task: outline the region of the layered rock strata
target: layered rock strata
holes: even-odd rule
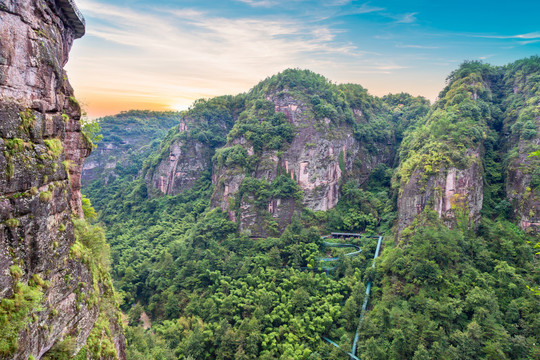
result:
[[[80,116],[81,112],[63,68],[74,40],[84,34],[84,21],[72,1],[18,0],[1,0],[0,6],[0,297],[3,301],[1,311],[10,318],[2,338],[10,345],[0,357],[14,359],[40,358],[54,345],[68,337],[74,340],[74,353],[83,346],[99,314],[99,306],[83,300],[97,295],[93,282],[93,275],[87,265],[70,253],[75,240],[72,216],[81,216],[80,177],[83,160],[90,152],[90,145],[81,132]],[[120,330],[115,328],[119,358],[124,358],[125,342]],[[9,308],[12,299],[15,308]]]

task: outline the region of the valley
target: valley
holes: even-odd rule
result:
[[[112,252],[112,273],[117,289],[124,297],[123,311],[129,314],[128,358],[302,359],[347,359],[354,337],[367,286],[373,284],[372,298],[358,334],[357,355],[364,359],[451,358],[534,358],[538,353],[538,299],[527,287],[539,282],[533,247],[538,240],[539,159],[528,155],[538,149],[539,61],[535,56],[501,68],[470,61],[452,73],[436,104],[404,93],[375,98],[359,85],[337,85],[310,71],[291,69],[265,80],[244,94],[197,101],[190,109],[177,115],[177,123],[145,152],[133,148],[120,164],[92,169],[99,174],[83,188],[105,225]],[[349,249],[336,249],[339,259],[331,273],[321,272],[322,233],[353,232],[384,237],[381,259],[371,268],[376,243],[362,240],[357,244],[364,250],[357,256],[343,256]],[[151,317],[154,326],[145,332],[138,319],[143,311]],[[105,138],[122,137],[122,129],[103,133]],[[144,114],[159,127],[160,114]],[[104,130],[114,118],[100,120]],[[332,339],[340,348],[329,345],[321,337]]]

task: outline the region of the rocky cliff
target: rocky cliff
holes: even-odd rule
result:
[[[433,210],[450,226],[456,223],[456,216],[463,214],[470,225],[475,225],[480,218],[483,202],[484,185],[483,170],[484,141],[493,134],[487,123],[492,122],[491,116],[492,95],[489,80],[483,77],[481,72],[458,71],[452,75],[450,83],[443,91],[427,117],[404,139],[400,152],[400,165],[396,175],[399,185],[398,212],[398,232],[412,223],[416,216],[428,208]]]
[[[113,291],[107,276],[90,265],[91,261],[73,247],[76,241],[72,216],[81,217],[80,178],[83,160],[90,152],[90,145],[81,132],[80,109],[63,68],[73,41],[84,34],[84,21],[72,1],[18,0],[1,0],[0,6],[0,169],[0,257],[0,323],[2,330],[0,357],[14,359],[39,359],[56,345],[70,343],[69,352],[74,353],[83,348],[100,315],[99,298]],[[125,342],[118,323],[111,321],[108,332],[112,331],[111,342],[116,344],[115,357],[124,358]]]
[[[508,134],[506,179],[506,190],[507,196],[512,205],[516,219],[522,228],[534,232],[540,231],[540,157],[529,155],[540,150],[540,59],[531,58],[518,61],[510,66],[505,77],[505,87],[509,90],[509,94],[505,100],[506,110],[503,131]]]
[[[246,94],[199,101],[188,111],[182,114],[177,129],[170,132],[161,144],[161,149],[146,160],[143,171],[148,196],[177,195],[193,187],[196,182],[211,172],[215,189],[210,206],[219,208],[228,213],[230,219],[238,223],[240,230],[256,236],[280,233],[301,210],[324,211],[334,208],[339,201],[342,183],[352,179],[361,185],[366,182],[372,170],[382,163],[393,168],[397,147],[405,130],[428,111],[429,105],[427,100],[403,94],[380,98],[372,97],[359,85],[334,85],[320,75],[304,70],[287,70],[282,73],[263,81]]]
[[[287,70],[255,86],[247,96],[245,107],[228,136],[228,143],[217,152],[214,161],[213,181],[215,188],[211,204],[229,213],[229,218],[239,224],[240,230],[257,237],[281,232],[290,222],[292,217],[304,208],[314,211],[325,211],[336,206],[340,197],[340,189],[345,179],[354,179],[361,183],[366,181],[371,171],[381,163],[392,165],[397,144],[395,123],[391,121],[391,110],[381,100],[368,95],[366,90],[357,85],[333,85],[321,76],[307,71]]]
[[[475,62],[466,63],[452,73],[438,100],[431,108],[426,100],[405,94],[372,97],[359,85],[336,85],[309,71],[287,70],[260,83],[246,94],[197,102],[192,109],[182,115],[178,127],[165,138],[160,149],[145,162],[143,173],[148,196],[177,195],[191,188],[211,171],[214,190],[210,205],[225,211],[241,230],[255,237],[280,233],[293,217],[304,211],[325,211],[337,207],[345,181],[354,181],[363,189],[373,170],[382,164],[395,171],[393,184],[396,194],[398,234],[426,210],[432,210],[450,227],[460,223],[474,228],[484,214],[490,218],[508,210],[523,228],[537,229],[539,206],[539,158],[528,155],[539,148],[538,127],[538,58],[531,58],[501,68]]]
[[[143,170],[149,196],[166,195],[177,195],[192,187],[203,175],[203,173],[211,170],[211,160],[216,148],[223,145],[226,137],[232,126],[237,115],[238,109],[242,102],[242,97],[223,96],[209,100],[200,100],[194,104],[192,108],[181,114],[176,128],[169,133],[162,143],[160,151],[145,163]]]
[[[426,118],[406,136],[400,150],[400,164],[396,176],[399,190],[398,207],[398,232],[412,223],[415,218],[427,208],[435,211],[449,226],[454,226],[458,220],[467,220],[470,227],[478,224],[482,213],[491,216],[498,216],[508,208],[511,213],[506,215],[516,220],[522,228],[535,232],[539,225],[540,193],[540,158],[528,156],[539,149],[540,104],[539,87],[540,61],[538,57],[532,57],[501,68],[474,62],[464,64],[450,75],[448,84]],[[488,200],[487,206],[483,203],[486,196]],[[511,204],[505,205],[506,197]],[[458,219],[463,214],[467,219]]]

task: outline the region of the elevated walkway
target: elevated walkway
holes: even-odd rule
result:
[[[352,247],[358,250],[344,255],[345,256],[355,256],[361,253],[362,249],[358,245],[350,244],[332,243],[325,241],[330,238],[337,239],[348,239],[364,237],[374,238],[378,239],[377,245],[371,268],[375,268],[375,260],[379,255],[382,243],[382,236],[365,236],[361,234],[345,233],[333,233],[330,235],[322,236],[325,246],[332,247],[342,247],[340,248]],[[356,355],[360,329],[367,310],[372,286],[372,282],[370,280],[367,285],[364,300],[355,335],[351,351],[349,352],[341,348],[338,344],[326,337],[322,337],[322,339],[337,348],[338,348],[348,355],[352,360],[360,360]],[[340,259],[339,257],[334,257],[330,258],[319,258],[320,261],[331,263]],[[334,269],[330,268],[326,270]]]

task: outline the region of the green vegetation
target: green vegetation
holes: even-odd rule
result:
[[[72,359],[72,355],[75,351],[76,343],[76,339],[68,336],[61,341],[55,344],[41,359],[48,360],[68,360]]]
[[[289,176],[279,175],[271,184],[263,180],[247,177],[242,182],[238,195],[239,200],[244,194],[249,194],[253,196],[257,205],[262,208],[265,208],[269,201],[273,198],[302,200],[303,193],[296,181],[292,180]]]
[[[100,313],[96,322],[85,345],[76,358],[81,359],[91,358],[98,359],[113,359],[117,358],[113,337],[112,329],[122,329],[122,324],[118,307],[117,295],[114,289],[110,275],[110,249],[105,236],[105,230],[100,226],[89,222],[95,212],[92,207],[89,200],[85,199],[83,209],[86,215],[90,215],[87,219],[77,218],[73,219],[76,241],[71,250],[70,256],[78,258],[87,265],[92,275],[92,291],[90,297],[84,300],[90,306],[99,305]],[[65,346],[66,339],[59,346],[64,349],[58,351],[62,354],[69,353],[69,346]]]
[[[36,120],[36,116],[32,110],[30,109],[26,109],[26,110],[19,113],[19,116],[21,120],[20,130],[25,131],[28,135],[34,124]]]
[[[261,99],[257,99],[249,104],[247,109],[241,113],[231,131],[227,136],[229,142],[236,138],[244,138],[252,145],[256,154],[260,154],[264,149],[275,150],[279,150],[285,147],[293,139],[293,128],[283,113],[276,113],[272,102]]]
[[[476,347],[466,350],[481,357],[497,350],[511,358],[534,355],[535,325],[538,303],[524,285],[540,281],[529,277],[532,273],[532,253],[525,234],[506,222],[484,223],[478,235],[445,228],[433,217],[423,220],[423,230],[405,239],[406,247],[393,248],[388,241],[376,273],[368,267],[376,243],[362,240],[362,256],[342,261],[330,276],[320,272],[317,259],[323,252],[319,235],[322,230],[294,221],[281,237],[255,240],[236,234],[236,225],[217,209],[196,214],[184,212],[194,208],[199,199],[181,204],[181,196],[151,200],[144,206],[152,212],[129,219],[129,225],[123,225],[119,215],[111,233],[115,278],[127,301],[123,308],[127,312],[131,304],[141,302],[154,323],[151,333],[138,326],[140,311],[129,320],[133,324],[128,330],[129,353],[135,358],[174,358],[178,356],[200,358],[299,358],[314,356],[324,359],[346,358],[319,339],[323,335],[337,340],[345,347],[350,346],[356,325],[367,279],[375,279],[373,308],[361,331],[360,354],[376,359],[398,359],[412,357],[423,348],[430,358],[457,358],[467,345],[456,337],[472,327],[481,334]],[[371,201],[370,195],[378,190],[363,191],[354,184],[348,184],[346,194],[333,215],[327,214],[332,220],[347,224],[340,211],[358,202]],[[485,309],[499,308],[488,318],[479,318],[480,308],[457,300],[482,301],[477,293],[490,299]],[[517,327],[507,315],[509,307],[514,306],[525,325]],[[382,230],[375,221],[368,226],[374,232]],[[394,349],[391,356],[383,350],[388,347]],[[402,342],[412,344],[401,349]],[[448,318],[455,313],[459,320]],[[171,211],[185,216],[177,218]]]
[[[540,156],[530,156],[524,159],[519,156],[524,152],[533,154],[540,151],[540,146],[538,142],[538,119],[540,115],[540,83],[540,57],[537,56],[515,62],[507,67],[504,80],[508,87],[512,86],[512,91],[508,91],[504,103],[505,109],[502,130],[510,133],[510,148],[506,153],[504,159],[505,169],[510,177],[518,172],[531,176],[529,188],[513,197],[513,205],[517,207],[521,213],[525,212],[524,204],[533,199],[537,202],[540,198]],[[536,214],[525,214],[533,219]]]
[[[28,284],[19,281],[23,274],[22,269],[16,265],[12,265],[9,270],[13,280],[12,296],[11,297],[0,300],[0,325],[2,329],[2,335],[0,338],[0,356],[4,358],[9,358],[18,348],[18,342],[19,332],[25,328],[32,320],[32,315],[36,312],[41,311],[40,305],[43,294],[43,290],[47,285],[38,276],[34,281],[30,280]]]
[[[505,148],[510,147],[515,160],[518,144],[531,144],[531,126],[514,126],[508,117],[514,105],[516,122],[528,100],[507,105],[510,79],[503,69],[469,61],[452,74],[437,103],[431,109],[427,100],[402,94],[373,98],[359,85],[334,85],[310,71],[288,70],[261,83],[246,94],[199,101],[180,116],[181,130],[177,126],[149,147],[144,160],[139,153],[131,154],[126,162],[135,161],[129,171],[117,164],[117,176],[105,186],[98,181],[83,189],[98,211],[98,219],[108,227],[113,279],[124,299],[121,309],[128,315],[128,359],[349,359],[347,355],[323,341],[322,336],[331,338],[345,349],[351,348],[368,281],[374,284],[368,313],[359,331],[358,356],[363,359],[532,359],[540,357],[540,301],[527,287],[540,283],[534,246],[538,239],[518,228],[506,193],[507,169],[512,167],[510,160],[503,161]],[[360,176],[361,159],[354,159],[355,169],[341,178],[338,203],[333,210],[315,212],[302,208],[303,193],[296,180],[274,162],[269,166],[264,157],[271,153],[279,161],[289,149],[297,130],[268,99],[290,106],[306,106],[307,122],[316,129],[325,129],[329,139],[341,137],[337,125],[349,130],[368,152],[377,153],[383,144],[399,154],[399,161],[391,159]],[[485,183],[483,219],[474,230],[469,228],[458,208],[455,228],[449,229],[429,206],[398,237],[394,232],[399,191],[417,171],[424,182],[449,167],[465,168],[473,162],[483,169]],[[189,147],[196,143],[205,145],[215,170],[241,177],[240,189],[231,200],[230,210],[236,211],[237,223],[230,220],[228,214],[211,207],[212,169],[205,171],[194,187],[179,195],[152,197],[144,179],[161,161],[166,160],[174,143]],[[254,239],[239,231],[240,206],[252,205],[270,234],[278,234],[276,220],[267,210],[269,203],[279,198],[297,204],[282,235]],[[377,242],[370,238],[349,240],[363,249],[359,257],[342,257],[347,249],[325,248],[320,235],[335,231],[385,235],[383,252],[374,269],[370,266]],[[85,261],[102,258],[103,233],[75,222],[90,238],[80,239],[71,252]],[[318,258],[341,256],[330,271]],[[140,315],[149,315],[153,326],[145,331]],[[337,156],[342,173],[346,171],[345,152]],[[531,109],[520,117],[526,123],[535,110]],[[526,60],[518,69],[537,69]],[[514,140],[503,141],[506,128]],[[529,89],[539,82],[533,77]],[[265,178],[267,171],[277,174]]]
[[[48,148],[51,155],[55,158],[59,158],[59,157],[63,152],[63,147],[62,143],[60,139],[45,139],[44,142],[47,147]]]
[[[238,145],[234,145],[236,146],[227,147],[216,150],[216,152],[212,160],[213,163],[220,167],[226,166],[224,167],[230,168],[236,165],[243,167],[248,164],[248,155],[247,151],[244,146]]]
[[[19,220],[15,218],[10,218],[12,219],[9,219],[4,222],[6,226],[10,227],[11,228],[15,228],[21,225]]]
[[[103,139],[103,136],[100,132],[100,124],[96,121],[85,121],[82,126],[82,133],[84,138],[91,147],[93,149],[97,148],[97,144]]]
[[[25,144],[24,140],[17,138],[13,138],[15,139],[6,139],[5,142],[6,147],[11,155],[15,155],[16,153],[21,151],[25,148]]]
[[[396,217],[395,208],[390,191],[390,181],[393,171],[384,165],[380,165],[371,173],[368,186],[363,188],[354,180],[349,181],[342,186],[341,193],[341,197],[336,208],[319,215],[319,219],[326,219],[329,230],[337,230],[347,232],[365,232],[373,234],[378,230],[380,232],[386,232],[390,230]]]
[[[74,96],[70,96],[69,99],[70,103],[74,105],[79,106],[79,102],[78,101]]]
[[[95,211],[95,210],[91,204],[90,199],[88,199],[84,194],[81,196],[81,200],[84,217],[87,220],[91,221],[96,219],[97,215]]]
[[[403,240],[406,245],[386,248],[379,271],[380,288],[374,292],[373,309],[367,316],[361,334],[361,350],[373,359],[388,359],[385,349],[390,349],[390,359],[414,358],[417,353],[428,353],[427,358],[455,359],[468,358],[488,359],[493,358],[527,359],[537,357],[540,353],[537,341],[539,302],[526,288],[534,263],[530,246],[526,242],[527,236],[514,225],[504,220],[495,222],[487,220],[481,224],[477,234],[455,230],[450,230],[438,222],[436,214],[428,213],[417,222],[416,231]]]
[[[449,78],[450,83],[439,95],[439,100],[434,106],[427,117],[416,125],[414,129],[405,136],[400,151],[401,166],[396,176],[401,183],[408,183],[413,173],[418,170],[423,176],[423,182],[443,169],[453,167],[460,169],[466,168],[470,161],[475,161],[474,156],[470,151],[475,152],[487,142],[493,143],[496,139],[494,132],[488,126],[496,122],[495,116],[501,112],[492,102],[494,96],[486,83],[498,76],[498,70],[487,65],[475,62],[463,64],[460,69],[451,74]]]
[[[52,199],[52,192],[50,191],[45,191],[41,192],[39,197],[41,202],[50,202]]]
[[[93,170],[92,179],[96,179],[96,183],[99,183],[99,187],[103,187],[105,183],[109,182],[109,175],[113,174],[117,176],[133,178],[140,171],[143,161],[159,147],[159,141],[166,135],[168,130],[178,122],[179,113],[171,112],[129,111],[113,116],[108,116],[89,123],[86,130],[93,130],[87,136],[89,140],[105,148],[114,149],[114,152],[108,151],[103,153],[95,150],[86,161],[97,162],[100,166]],[[113,169],[106,169],[111,152],[115,155],[116,165]],[[82,183],[86,184],[90,181],[83,172]],[[131,159],[126,161],[127,156]],[[129,139],[129,141],[122,140]]]

